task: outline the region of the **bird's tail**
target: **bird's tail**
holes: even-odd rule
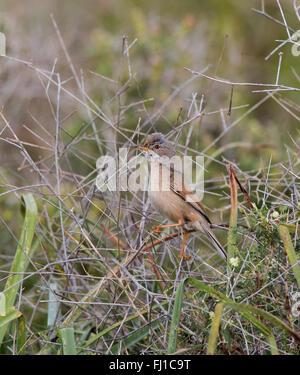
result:
[[[207,232],[206,230],[206,234],[213,244],[218,252],[221,256],[223,259],[227,260],[227,253],[223,247],[212,232],[208,230]]]
[[[205,234],[209,239],[212,243],[219,254],[223,259],[227,260],[227,253],[226,251],[217,239],[216,237],[210,229],[208,228],[203,227],[200,223],[201,230],[199,227],[199,231],[200,230],[205,233]],[[196,224],[195,222],[194,224]]]

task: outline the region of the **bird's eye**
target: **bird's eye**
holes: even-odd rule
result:
[[[157,143],[155,146],[154,144],[154,149],[158,149],[159,147],[159,145]]]

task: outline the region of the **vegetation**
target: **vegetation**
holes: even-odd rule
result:
[[[293,36],[299,25],[300,15],[296,2],[264,2],[173,0],[171,7],[169,2],[123,1],[44,1],[33,9],[27,4],[4,1],[0,24],[0,31],[6,35],[8,53],[0,58],[0,148],[0,354],[299,354],[300,331],[299,198],[299,58],[292,50],[297,41]],[[101,192],[95,187],[97,158],[103,155],[117,156],[120,147],[129,147],[129,157],[137,154],[136,145],[141,143],[146,135],[159,130],[177,144],[178,154],[194,156],[205,155],[205,192],[203,202],[208,215],[217,226],[216,235],[229,252],[227,264],[218,256],[205,238],[195,233],[189,234],[187,244],[188,262],[178,258],[183,235],[180,230],[167,228],[159,234],[153,233],[152,226],[168,222],[152,208],[146,192]]]

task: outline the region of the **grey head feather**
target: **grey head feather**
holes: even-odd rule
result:
[[[162,133],[154,133],[148,136],[147,137],[144,146],[148,147],[150,149],[160,156],[164,156],[171,157],[175,156],[176,152],[176,150],[174,144],[173,144],[167,140],[165,138]]]

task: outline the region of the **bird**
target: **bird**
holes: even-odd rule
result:
[[[184,176],[182,172],[177,170],[171,165],[164,162],[165,158],[173,158],[176,154],[176,148],[174,144],[166,139],[162,133],[153,133],[147,136],[143,145],[138,145],[137,148],[147,153],[149,159],[151,159],[151,167],[150,182],[148,191],[152,205],[156,208],[158,212],[173,222],[172,224],[160,225],[153,227],[156,236],[162,228],[175,227],[183,227],[183,241],[179,257],[185,260],[189,259],[184,252],[188,231],[187,227],[191,227],[195,230],[205,235],[214,246],[221,257],[225,260],[227,259],[227,253],[214,234],[211,229],[212,224],[204,209],[203,205],[195,193],[186,188],[184,184]],[[169,189],[162,188],[166,174],[169,173],[170,177],[168,177]],[[159,173],[152,173],[153,166],[154,168]],[[158,189],[151,189],[151,186],[158,186]]]

